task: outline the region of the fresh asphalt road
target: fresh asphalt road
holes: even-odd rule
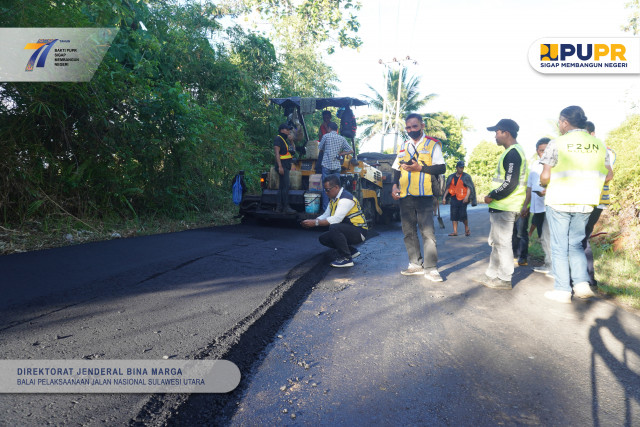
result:
[[[475,281],[487,267],[489,223],[485,205],[471,210],[472,237],[447,237],[452,228],[444,210],[446,230],[436,229],[443,283],[430,283],[424,277],[399,275],[407,262],[399,224],[377,228],[379,235],[361,245],[355,268],[327,269],[324,249],[317,241],[317,233],[293,228],[249,226],[223,227],[141,238],[120,240],[0,257],[1,289],[0,349],[4,359],[94,359],[227,358],[241,366],[242,382],[234,392],[224,395],[165,395],[94,394],[0,395],[0,425],[9,425],[319,425],[632,425],[640,423],[640,323],[638,317],[602,299],[563,305],[544,300],[542,294],[553,286],[550,279],[532,272],[530,267],[517,267],[512,291],[486,289]],[[290,294],[299,287],[310,291]]]
[[[0,289],[3,297],[0,301],[0,354],[3,359],[148,359],[222,358],[240,337],[294,281],[296,276],[314,270],[307,260],[323,261],[318,255],[326,249],[318,243],[316,233],[293,227],[267,227],[238,225],[79,245],[0,257]],[[149,420],[148,416],[138,416],[142,407],[149,406],[150,396],[137,394],[0,394],[0,425],[125,425],[136,419]],[[168,416],[175,401],[158,410],[153,407],[146,411],[159,418]]]
[[[384,426],[462,425],[628,426],[640,424],[640,322],[637,316],[601,299],[564,305],[545,300],[543,292],[552,288],[552,280],[525,267],[516,268],[513,290],[491,290],[474,281],[485,271],[490,250],[487,241],[489,224],[486,206],[477,208],[471,216],[472,237],[447,237],[452,225],[447,221],[445,230],[437,229],[442,283],[433,283],[420,276],[403,277],[399,273],[407,263],[400,226],[380,232],[380,236],[362,245],[355,268],[331,270],[263,354],[228,423],[233,426],[273,425]]]

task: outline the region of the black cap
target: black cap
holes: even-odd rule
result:
[[[278,129],[279,131],[285,129],[291,130],[293,128],[287,123],[282,123],[279,127]]]
[[[465,163],[462,161],[458,161],[456,165],[456,167],[464,168],[465,167]]]
[[[503,131],[507,131],[513,136],[517,135],[519,128],[518,124],[514,121],[510,119],[501,119],[495,126],[489,127],[486,130],[493,131],[499,130]]]

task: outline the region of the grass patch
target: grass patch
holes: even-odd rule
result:
[[[591,246],[594,258],[594,268],[599,291],[611,297],[622,305],[640,311],[640,285],[638,279],[640,275],[640,264],[634,257],[635,253],[614,250],[613,244],[606,239],[600,238],[591,238]],[[536,232],[530,237],[529,254],[530,259],[544,264],[544,254]]]
[[[192,212],[179,219],[160,217],[153,215],[131,219],[114,218],[100,219],[84,218],[80,219],[65,215],[54,215],[16,225],[8,225],[0,226],[0,255],[4,255],[90,242],[182,231],[191,229],[233,224],[238,223],[239,219],[235,218],[238,212],[237,206],[230,204],[217,211],[208,213]]]
[[[535,231],[529,239],[529,258],[533,260],[538,261],[542,264],[544,263],[544,252],[538,238],[537,231]]]
[[[640,310],[640,287],[637,280],[640,276],[640,264],[625,253],[614,251],[611,245],[606,244],[602,245],[595,244],[591,246],[594,256],[594,264],[596,279],[598,281],[599,289],[610,295],[615,297],[618,301],[635,309]]]

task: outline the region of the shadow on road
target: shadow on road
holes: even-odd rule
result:
[[[601,426],[601,412],[610,410],[610,403],[601,401],[599,388],[603,385],[599,373],[607,369],[619,383],[624,391],[621,402],[624,402],[624,426],[633,426],[632,409],[632,402],[640,404],[640,373],[639,369],[640,353],[640,341],[637,336],[633,336],[627,333],[626,329],[620,322],[619,316],[621,312],[618,308],[609,319],[597,319],[594,326],[589,330],[589,338],[592,348],[591,358],[592,408],[593,426]]]

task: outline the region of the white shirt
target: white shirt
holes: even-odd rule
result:
[[[545,189],[539,185],[540,175],[543,169],[543,165],[538,158],[531,166],[527,184],[527,187],[531,189],[531,197],[530,212],[535,214],[536,213],[541,213],[545,212],[544,196],[539,196],[533,191],[542,191]]]
[[[335,212],[333,216],[331,216],[331,204],[328,204],[326,209],[324,213],[316,219],[320,220],[326,219],[330,224],[334,224],[341,223],[344,219],[350,210],[355,206],[355,202],[353,200],[345,199],[339,199],[344,189],[342,187],[336,197],[338,199],[338,204],[336,208]]]

